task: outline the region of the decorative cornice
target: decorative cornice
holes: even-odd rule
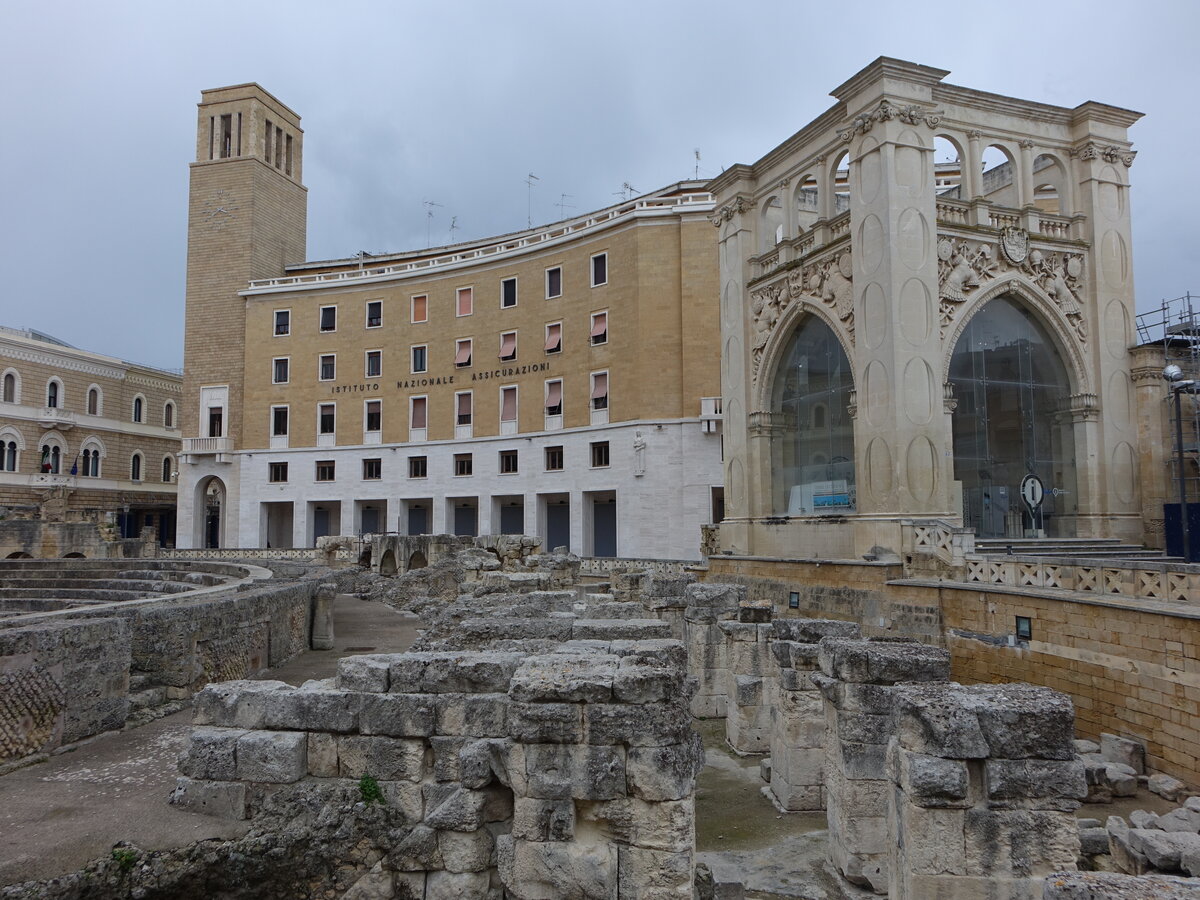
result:
[[[754,207],[754,201],[747,195],[739,193],[710,216],[710,220],[714,225],[719,227],[722,222],[731,220],[735,214],[739,214]]]
[[[885,98],[873,112],[866,112],[855,116],[848,127],[838,131],[839,139],[843,142],[850,142],[855,135],[868,133],[876,123],[896,119],[906,124],[913,125],[924,124],[932,128],[941,123],[942,115],[940,111],[932,110],[917,104],[897,106]]]
[[[1101,145],[1094,141],[1090,140],[1080,146],[1070,148],[1067,153],[1073,158],[1085,161],[1090,161],[1099,158],[1111,164],[1120,162],[1127,167],[1131,167],[1137,153],[1128,148],[1115,145]]]
[[[1078,393],[1069,397],[1067,410],[1075,421],[1088,421],[1096,419],[1099,413],[1099,405],[1097,395],[1090,393]]]

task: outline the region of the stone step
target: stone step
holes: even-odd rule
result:
[[[141,709],[159,706],[167,702],[166,687],[161,685],[147,688],[134,692],[131,684],[131,690],[128,696],[131,709]]]

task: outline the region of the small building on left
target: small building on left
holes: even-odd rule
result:
[[[152,540],[161,546],[174,546],[182,374],[133,363],[78,348],[36,330],[0,326],[0,558],[110,555],[105,545],[122,540]]]

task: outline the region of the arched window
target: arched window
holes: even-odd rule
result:
[[[981,194],[994,204],[1014,208],[1018,206],[1018,181],[1016,175],[1016,165],[1010,152],[1002,145],[994,144],[985,148],[982,155]]]
[[[97,387],[93,386],[89,388],[87,396],[87,413],[90,415],[99,415],[100,405],[100,392]]]
[[[133,409],[133,422],[138,423],[142,423],[144,419],[144,399],[140,396],[134,398]]]
[[[171,456],[165,456],[162,461],[162,481],[169,484],[172,480],[173,464]]]
[[[16,472],[18,469],[18,451],[17,442],[11,440],[0,440],[0,470],[11,472]]]
[[[142,473],[142,457],[140,453],[134,453],[131,459],[130,478],[134,481],[140,481]]]
[[[848,411],[853,384],[850,364],[840,341],[826,323],[814,315],[801,320],[784,352],[772,384],[772,412],[778,415],[782,426],[772,436],[772,511],[781,515],[842,514],[856,509],[853,424]]]
[[[1051,335],[1034,314],[1009,295],[989,300],[969,321],[954,347],[949,373],[956,403],[952,424],[955,479],[962,484],[964,523],[983,537],[1036,536],[1039,530],[1052,537],[1074,537],[1077,495],[1073,422],[1066,412],[1072,392],[1067,370]],[[1030,474],[1040,480],[1045,495],[1033,514],[1021,499],[1021,485]]]
[[[761,219],[760,250],[766,252],[784,239],[784,212],[779,196],[773,196],[764,201]]]
[[[82,454],[82,469],[80,474],[85,477],[99,477],[99,466],[100,454],[98,450],[89,447],[85,449]]]
[[[17,377],[15,373],[11,372],[6,372],[3,377],[3,391],[2,396],[4,402],[13,403],[17,402]]]
[[[167,428],[174,428],[174,423],[175,407],[173,402],[168,401],[164,406],[163,413],[163,425]]]
[[[57,444],[46,443],[41,446],[41,458],[40,469],[43,474],[60,474],[61,468],[62,450]]]
[[[56,379],[52,379],[48,384],[47,389],[47,407],[52,408],[59,408],[61,397],[60,384]]]

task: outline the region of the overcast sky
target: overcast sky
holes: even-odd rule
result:
[[[1195,259],[1200,250],[1197,171],[1200,4],[1191,1],[1127,3],[1110,0],[970,3],[662,2],[548,3],[252,2],[5,2],[0,34],[0,324],[44,330],[80,347],[162,367],[181,366],[188,179],[200,89],[256,80],[301,115],[305,132],[304,180],[309,190],[308,258],[426,247],[427,226],[433,244],[462,240],[522,229],[527,221],[527,174],[535,173],[531,218],[538,224],[566,217],[616,202],[625,182],[644,192],[694,174],[698,147],[702,177],[737,162],[752,162],[832,104],[827,92],[881,54],[951,70],[950,83],[1070,107],[1091,98],[1147,114],[1130,132],[1139,154],[1133,168],[1134,257],[1139,309],[1199,287]]]

